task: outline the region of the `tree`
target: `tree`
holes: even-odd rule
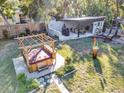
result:
[[[119,16],[120,15],[119,6],[119,0],[116,0],[116,12],[117,10],[116,16]]]
[[[37,0],[20,0],[19,3],[20,1],[19,7],[23,13],[25,15],[29,15],[30,9],[30,5],[35,2],[32,1],[39,1]]]
[[[6,25],[9,25],[9,23],[7,19],[8,18],[12,18],[13,15],[18,5],[18,0],[0,0],[0,13],[5,22]]]
[[[0,13],[3,19],[5,20],[6,24],[10,24],[9,23],[4,14],[3,15],[2,7],[0,7]],[[1,5],[7,1],[5,0],[0,0],[0,6],[3,6]]]
[[[57,16],[61,17],[65,15],[75,17],[82,17],[83,15],[92,16],[99,16],[103,15],[107,16],[109,20],[113,18],[117,13],[115,12],[118,12],[114,9],[116,9],[116,2],[113,0],[20,0],[20,2],[19,7],[24,14],[25,15],[30,16],[28,17],[32,18],[37,21],[41,20],[45,21],[50,19],[50,16],[53,16],[57,17]],[[1,4],[1,2],[5,4],[6,1],[9,1],[7,0],[1,0],[0,2]],[[8,15],[9,14],[13,14],[11,13],[7,13],[7,17]],[[118,11],[120,8],[120,7],[118,7]],[[8,0],[11,1],[12,2],[13,0]],[[12,9],[10,8],[12,11],[13,9],[12,7]],[[2,12],[4,15],[6,14]],[[120,2],[119,5],[120,6]],[[15,8],[15,5],[14,6]]]

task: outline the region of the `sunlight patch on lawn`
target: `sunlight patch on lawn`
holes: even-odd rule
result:
[[[104,64],[105,67],[110,67],[110,62],[109,64],[110,60],[109,57],[107,57],[109,56],[104,53],[101,53],[103,54],[99,57],[98,58],[101,63]]]
[[[72,49],[70,49],[72,48],[65,44],[61,46],[63,47],[62,48],[57,50],[57,52],[63,56],[64,58],[68,58],[66,57],[71,58],[73,54],[73,53]]]
[[[104,76],[106,79],[111,77],[113,73],[113,71],[112,73],[113,69],[110,62],[109,56],[103,53],[101,57],[98,57],[98,59],[101,64],[102,71]]]
[[[107,48],[109,52],[110,57],[113,63],[114,62],[118,62],[120,60],[118,60],[116,51],[109,45],[107,45]]]

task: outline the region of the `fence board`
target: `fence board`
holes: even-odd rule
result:
[[[18,36],[20,33],[25,31],[25,28],[28,28],[32,33],[32,31],[36,31],[43,30],[45,26],[45,24],[43,23],[29,23],[27,24],[16,24],[8,26],[9,25],[0,25],[0,39],[3,39],[4,38],[3,31],[3,30],[7,30],[9,33],[10,38],[12,36]]]

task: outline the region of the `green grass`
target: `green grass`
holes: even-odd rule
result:
[[[98,58],[95,60],[92,59],[92,57],[91,53],[90,53],[86,55],[80,55],[80,60],[75,60],[75,58],[74,58],[77,53],[82,51],[84,47],[92,49],[91,43],[91,39],[89,38],[83,38],[85,39],[74,40],[70,40],[64,43],[64,44],[62,47],[62,49],[59,49],[58,52],[65,57],[69,57],[74,60],[73,63],[75,67],[77,70],[77,72],[71,76],[67,76],[63,78],[62,79],[65,85],[71,93],[83,93],[81,92],[88,93],[123,93],[124,89],[124,61],[123,57],[124,53],[123,49],[124,49],[123,45],[112,45],[101,42],[103,41],[98,41],[99,51],[100,49],[99,53]],[[120,52],[118,51],[119,49],[120,51]]]
[[[112,93],[110,92],[119,93],[123,93],[124,89],[124,59],[123,57],[124,53],[124,49],[123,45],[112,45],[106,44],[100,41],[98,43],[99,49],[100,47],[100,52],[97,60],[92,60],[92,58],[91,53],[87,54],[88,55],[79,56],[78,52],[81,52],[84,48],[88,48],[91,49],[91,39],[89,38],[83,38],[85,39],[74,40],[70,40],[66,42],[65,43],[62,47],[62,48],[57,50],[60,54],[66,58],[71,58],[74,66],[77,70],[78,71],[71,76],[67,76],[63,78],[63,81],[65,85],[69,90],[72,93],[82,93],[82,91],[85,93]],[[12,62],[12,58],[16,58],[19,54],[19,50],[18,50],[16,42],[13,40],[1,40],[0,43],[0,93],[15,93],[16,88],[18,88],[18,93],[20,93],[21,90],[19,90],[24,88],[22,87],[18,87],[14,67]],[[57,88],[51,85],[52,86],[48,86],[47,91],[49,93],[59,93]]]
[[[58,88],[56,84],[54,83],[51,84],[47,86],[48,87],[43,88],[36,92],[37,93],[61,93]]]
[[[17,86],[17,82],[15,73],[14,68],[12,61],[12,58],[16,57],[18,55],[18,51],[15,41],[11,40],[1,40],[0,43],[0,56],[1,54],[0,59],[0,93],[15,93],[16,88]]]
[[[20,84],[19,85],[19,81],[17,79],[15,72],[14,66],[12,60],[12,58],[15,58],[19,56],[20,54],[17,43],[15,42],[17,41],[11,40],[0,40],[0,93],[27,93],[27,90],[26,85],[24,86]],[[60,93],[57,86],[54,84],[52,84],[48,86],[46,90],[46,93]],[[45,88],[39,92],[37,93],[44,93],[42,92],[46,89]]]

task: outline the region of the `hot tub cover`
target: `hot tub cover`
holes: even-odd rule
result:
[[[28,58],[31,64],[34,63],[39,62],[37,61],[42,61],[46,59],[51,58],[51,54],[49,52],[42,48],[38,48],[36,49],[32,49],[28,55]]]

